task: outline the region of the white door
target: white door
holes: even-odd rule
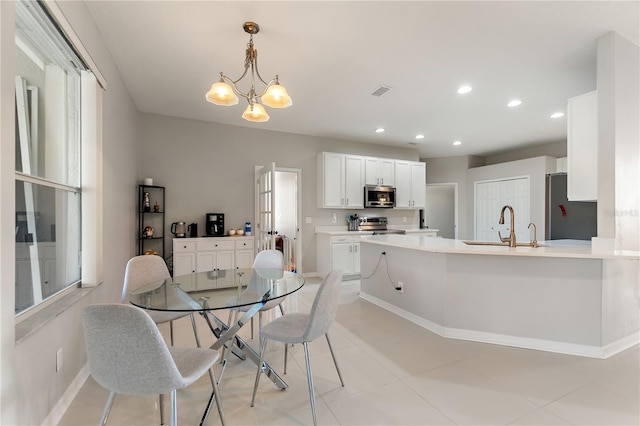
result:
[[[275,239],[276,235],[275,222],[275,200],[276,190],[275,163],[271,163],[271,165],[263,167],[259,172],[258,185],[258,221],[257,225],[258,243],[258,251],[266,249],[275,249]]]
[[[498,232],[504,237],[508,237],[510,230],[510,217],[507,211],[504,217],[505,221],[504,225],[499,224],[500,213],[503,206],[508,205],[512,206],[514,210],[516,241],[529,242],[527,226],[530,220],[530,209],[529,202],[530,194],[528,177],[482,182],[476,182],[475,189],[475,228],[474,239],[485,241],[499,241]]]

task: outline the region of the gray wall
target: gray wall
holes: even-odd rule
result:
[[[331,226],[331,213],[336,211],[339,225],[347,226],[343,218],[348,213],[388,215],[390,224],[418,225],[418,210],[334,210],[317,208],[316,183],[316,155],[323,151],[413,160],[418,160],[418,150],[412,149],[328,139],[317,137],[261,130],[259,124],[248,128],[142,113],[139,127],[140,131],[138,183],[147,177],[153,178],[154,184],[166,187],[166,235],[171,236],[168,227],[172,222],[181,221],[188,223],[196,222],[200,233],[204,232],[204,217],[207,212],[225,213],[225,228],[242,226],[246,221],[254,222],[254,165],[267,165],[274,161],[278,167],[298,168],[302,170],[302,218],[311,217],[312,224],[302,223],[302,273],[316,272],[315,226]],[[166,241],[165,256],[171,253],[171,237]],[[204,106],[208,108],[221,108],[214,106]]]
[[[473,217],[473,205],[469,206],[467,200],[466,194],[467,190],[467,178],[466,171],[470,168],[484,165],[485,161],[484,157],[470,156],[460,156],[456,157],[428,158],[423,160],[427,165],[427,183],[458,183],[458,238],[463,239],[471,238],[467,235],[473,234],[473,228],[469,231],[467,222],[465,219],[469,214]]]
[[[567,146],[566,139],[562,141],[556,142],[519,149],[493,155],[486,156],[486,165],[501,163],[542,156],[549,156],[557,158],[567,157]]]
[[[54,318],[20,342],[15,342],[13,303],[14,297],[14,245],[12,231],[14,202],[13,195],[14,141],[13,136],[14,115],[6,113],[14,109],[13,66],[13,2],[0,2],[0,14],[2,35],[0,76],[2,98],[0,146],[2,150],[0,182],[3,189],[1,245],[1,282],[2,318],[0,331],[2,342],[1,360],[2,382],[0,424],[21,425],[51,424],[59,410],[64,410],[64,392],[75,395],[75,386],[81,386],[83,382],[75,379],[83,375],[86,359],[80,317],[82,309],[88,304],[119,301],[126,261],[135,253],[136,220],[135,213],[137,175],[137,129],[138,113],[99,33],[82,2],[59,2],[58,4],[107,80],[108,87],[103,99],[103,190],[104,210],[103,273],[104,283],[86,297],[62,310]],[[63,350],[63,369],[55,372],[55,355],[59,348]]]

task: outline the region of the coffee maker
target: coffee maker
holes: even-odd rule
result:
[[[224,214],[220,213],[206,213],[205,227],[206,235],[209,236],[224,236]]]

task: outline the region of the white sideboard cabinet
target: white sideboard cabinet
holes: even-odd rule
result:
[[[174,238],[173,243],[173,275],[177,276],[197,272],[201,272],[225,269],[244,268],[251,268],[254,255],[254,241],[252,236],[240,237],[216,237],[194,238]]]
[[[567,197],[569,201],[596,201],[598,186],[598,162],[598,124],[597,91],[593,91],[568,100],[567,115]]]
[[[318,169],[317,189],[318,203],[318,208],[344,208],[355,209],[364,207],[364,184],[365,158],[361,156],[335,153],[323,152],[318,155],[317,163]]]

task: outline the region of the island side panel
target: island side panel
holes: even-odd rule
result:
[[[602,259],[579,259],[449,254],[447,258],[447,292],[445,302],[445,326],[459,337],[465,337],[475,340],[495,340],[496,343],[515,344],[519,346],[544,348],[545,342],[554,342],[601,347],[602,299]],[[509,342],[509,336],[519,338]],[[568,345],[566,352],[573,351]]]
[[[603,282],[603,344],[612,346],[609,352],[613,353],[637,343],[640,339],[640,261],[632,259],[604,259]]]
[[[439,253],[428,253],[417,250],[370,244],[363,240],[361,244],[361,296],[378,304],[437,333],[442,334],[440,328],[444,322],[444,303],[446,291],[446,255]],[[394,288],[398,281],[402,281],[404,289],[402,293]],[[414,317],[406,316],[407,311]],[[382,252],[387,254],[380,258]]]

